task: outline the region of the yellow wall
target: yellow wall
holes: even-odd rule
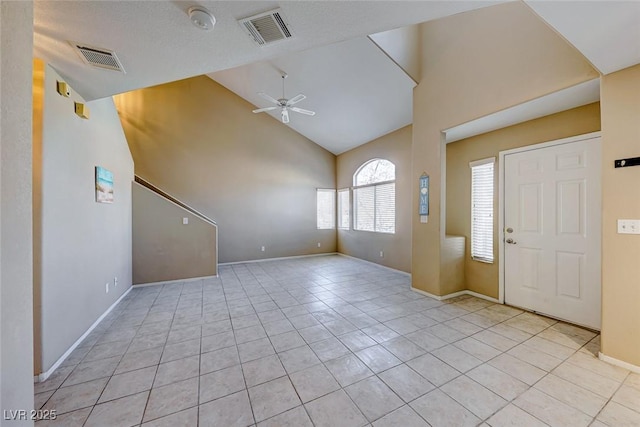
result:
[[[316,229],[316,188],[335,188],[335,156],[270,116],[251,112],[255,107],[206,76],[201,76],[115,96],[115,100],[135,163],[135,173],[164,191],[216,221],[219,228],[219,262],[227,262],[330,252],[336,251],[336,231]]]
[[[640,64],[603,77],[601,87],[602,129],[602,152],[603,224],[602,245],[603,261],[602,265],[603,295],[602,351],[606,355],[640,367],[640,235],[627,235],[617,234],[617,219],[640,219],[640,166],[614,169],[614,160],[640,156]]]
[[[387,159],[396,165],[396,234],[373,233],[353,230],[352,224],[350,230],[338,230],[338,251],[345,254],[407,272],[411,270],[411,191],[411,150],[412,130],[411,125],[403,128],[342,154],[337,157],[337,184],[339,189],[352,187],[354,172],[364,163],[375,158]],[[379,255],[381,250],[384,254],[383,259]]]
[[[412,286],[439,296],[453,292],[440,277],[441,263],[440,250],[445,231],[441,211],[444,207],[445,155],[440,132],[449,128],[567,87],[595,78],[599,75],[583,56],[552,30],[525,5],[519,2],[512,2],[456,15],[422,24],[422,60],[420,84],[414,89],[414,109],[412,159],[413,214],[412,219]],[[418,213],[418,179],[424,170],[430,175],[430,215],[428,224],[420,224]]]
[[[600,130],[600,106],[598,102],[558,113],[505,128],[448,144],[446,148],[446,204],[447,208],[446,225],[447,234],[466,236],[465,271],[465,283],[467,289],[498,299],[498,271],[499,267],[498,252],[498,174],[499,162],[498,155],[500,151],[592,132]],[[494,262],[490,264],[472,260],[470,252],[471,236],[471,208],[470,204],[471,192],[471,179],[469,162],[491,157],[496,157],[494,204]]]

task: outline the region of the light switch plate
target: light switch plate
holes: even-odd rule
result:
[[[183,225],[188,225],[189,221],[188,217],[183,217],[182,222]]]
[[[617,230],[618,234],[640,234],[640,220],[634,219],[617,219]]]

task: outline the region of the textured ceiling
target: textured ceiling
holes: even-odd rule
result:
[[[282,56],[270,61],[253,63],[230,70],[209,74],[210,77],[258,107],[272,106],[269,102],[258,96],[257,92],[264,92],[277,99],[282,97],[281,70],[288,74],[285,84],[287,98],[291,98],[302,92],[308,97],[295,106],[315,111],[316,115],[312,117],[290,112],[290,127],[336,155],[412,123],[412,104],[414,81],[368,38],[364,37]],[[279,109],[269,113],[280,121]]]
[[[403,40],[420,38],[416,28],[404,31],[403,27],[495,4],[503,1],[179,1],[34,1],[34,55],[49,63],[88,101],[128,91],[199,75],[207,74],[258,107],[267,106],[255,93],[263,91],[276,96],[280,90],[278,67],[289,73],[288,96],[303,92],[309,97],[298,106],[317,111],[315,118],[292,113],[290,127],[337,154],[411,122],[410,80],[397,66],[402,66],[417,80],[419,70],[413,48],[397,44]],[[526,4],[588,59],[597,69],[606,74],[640,63],[640,1],[546,1],[524,0]],[[575,89],[522,106],[514,112],[505,111],[472,124],[461,131],[477,133],[521,117],[535,118],[558,111],[559,106],[570,108],[593,94],[577,96]],[[257,46],[240,27],[236,20],[281,7],[294,36],[291,40],[264,47]],[[95,68],[84,64],[68,42],[77,42],[115,51],[126,70],[126,74]],[[185,12],[196,3],[215,14],[217,22],[213,32],[203,32],[192,25]],[[387,61],[366,36],[396,29],[381,36],[371,36],[388,56]]]

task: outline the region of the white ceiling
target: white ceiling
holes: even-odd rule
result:
[[[295,106],[315,111],[316,115],[312,117],[290,112],[290,127],[336,155],[412,123],[412,104],[414,81],[366,36],[301,52],[287,54],[267,62],[258,62],[232,69],[209,74],[210,77],[259,108],[272,105],[259,96],[257,92],[264,92],[277,99],[282,97],[281,70],[288,74],[285,84],[286,98],[290,98],[302,92],[308,97]],[[276,110],[270,113],[276,120],[280,120],[280,111]]]
[[[276,67],[289,72],[287,96],[303,92],[309,97],[298,106],[319,112],[314,118],[292,114],[290,126],[336,154],[410,123],[411,98],[406,96],[406,76],[393,63],[401,64],[415,77],[417,64],[410,64],[412,48],[392,44],[401,31],[376,40],[392,60],[385,61],[366,36],[496,4],[502,1],[263,1],[34,1],[34,54],[54,66],[86,101],[207,73],[257,106],[267,106],[254,92],[264,91],[274,96],[279,94],[280,80]],[[527,5],[605,74],[640,63],[640,1],[546,1],[524,0]],[[280,7],[294,35],[291,40],[264,47],[256,46],[237,24],[238,19]],[[469,124],[464,131],[495,128],[521,117],[535,118],[558,111],[558,106],[575,107],[580,98],[574,88],[543,101],[538,100]],[[67,42],[72,41],[115,51],[126,70],[126,74],[94,68],[84,64]],[[206,7],[215,15],[217,22],[213,32],[204,32],[193,27],[185,11],[195,4]],[[401,89],[391,91],[392,84]]]

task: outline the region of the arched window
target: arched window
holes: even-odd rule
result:
[[[390,161],[383,159],[373,159],[360,166],[354,175],[353,184],[354,184],[353,193],[354,225],[355,230],[385,233],[395,233],[395,165]]]

